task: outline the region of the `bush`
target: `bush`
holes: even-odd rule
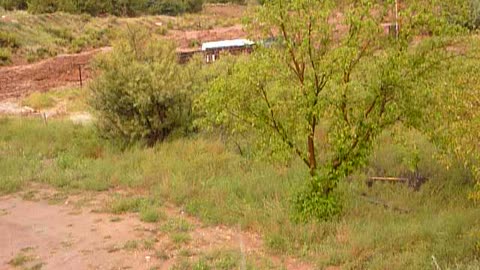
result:
[[[58,10],[58,2],[60,1],[54,0],[31,0],[29,1],[28,2],[28,10],[33,13],[52,13]]]
[[[9,49],[1,48],[0,49],[0,66],[10,64],[11,62],[11,53]]]
[[[92,83],[90,87],[92,95],[91,104],[98,114],[98,128],[105,137],[118,139],[124,144],[130,144],[140,141],[150,146],[164,139],[174,131],[184,132],[191,122],[191,100],[185,89],[186,81],[180,74],[181,70],[176,58],[175,48],[173,44],[146,40],[146,36],[138,29],[130,29],[126,39],[120,42],[111,53],[98,59],[95,65],[95,70],[100,74]]]
[[[14,33],[0,31],[0,47],[16,49],[20,47],[20,43],[16,35],[12,34]]]
[[[160,1],[156,1],[149,4],[149,12],[156,15],[159,14],[164,14],[173,16],[181,14],[185,12],[187,8],[184,2],[183,1],[171,0],[164,0]]]
[[[470,19],[472,28],[476,29],[480,28],[480,0],[471,0]]]
[[[22,10],[27,8],[27,1],[25,0],[0,0],[0,7],[4,8],[6,10],[13,10],[17,9]]]
[[[203,5],[204,0],[185,0],[186,12],[193,13],[199,12],[202,11]]]
[[[31,48],[27,50],[26,57],[27,61],[30,63],[43,59],[55,56],[57,53],[54,48],[48,47],[39,47],[37,48]]]
[[[46,93],[34,92],[22,101],[22,105],[24,106],[28,106],[36,110],[37,110],[54,107],[55,103],[55,99]]]

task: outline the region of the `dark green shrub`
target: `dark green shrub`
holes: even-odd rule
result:
[[[33,13],[52,13],[56,11],[58,11],[59,5],[59,1],[55,0],[31,0],[27,2],[28,4],[28,11],[29,11]]]
[[[164,0],[160,1],[156,1],[149,3],[149,12],[152,14],[162,14],[169,15],[173,16],[181,14],[185,12],[187,8],[184,2],[183,1],[173,0]]]
[[[202,0],[185,0],[186,12],[192,13],[196,13],[202,11],[204,1]]]
[[[18,10],[23,10],[27,8],[27,1],[25,0],[0,0],[0,7],[4,8],[6,10],[13,10],[17,9]]]
[[[74,37],[70,29],[63,27],[45,27],[44,30],[51,35],[56,38],[57,38],[71,42],[74,38]]]
[[[470,16],[471,26],[471,27],[475,29],[479,29],[480,27],[480,0],[471,0]]]
[[[11,62],[11,53],[8,49],[2,48],[0,48],[0,66],[10,64]]]
[[[105,137],[118,139],[125,144],[130,144],[140,141],[150,145],[163,140],[174,131],[182,131],[190,124],[191,100],[185,89],[186,80],[179,75],[181,71],[173,44],[154,41],[147,41],[139,29],[130,29],[127,38],[114,47],[112,52],[99,58],[94,67],[99,76],[90,85],[92,95],[91,104],[98,114],[98,128]]]

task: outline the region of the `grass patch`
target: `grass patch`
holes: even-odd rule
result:
[[[386,167],[400,162],[392,162],[388,153],[399,151],[391,159],[403,159],[410,150],[391,147],[387,150],[378,149],[369,168],[348,180],[341,182],[338,192],[344,203],[343,214],[335,221],[303,224],[292,223],[289,201],[304,183],[307,176],[302,164],[293,162],[287,166],[275,166],[258,160],[241,157],[214,137],[198,137],[168,141],[149,149],[134,146],[123,151],[99,138],[92,127],[76,125],[62,120],[51,120],[47,127],[39,119],[0,118],[0,193],[16,192],[29,182],[47,183],[64,191],[89,189],[85,183],[91,179],[107,186],[140,191],[143,197],[117,196],[106,208],[112,213],[139,212],[148,216],[158,207],[159,199],[175,203],[207,224],[225,224],[263,234],[266,247],[273,253],[300,256],[313,263],[320,269],[335,266],[347,269],[431,269],[433,254],[443,269],[474,269],[478,266],[480,227],[478,220],[480,209],[466,198],[471,186],[464,171],[453,167],[447,170],[429,160],[431,151],[421,140],[416,141],[417,148],[425,152],[420,156],[422,167],[430,180],[416,192],[406,186],[376,183],[370,188],[363,182],[370,169],[387,174],[401,172],[409,168],[404,166],[393,167],[390,173]],[[182,218],[166,220],[159,228],[168,234],[173,242],[180,244],[189,242],[192,225]],[[204,256],[202,263],[213,269],[229,269],[230,262],[239,262],[236,254],[232,254],[232,259],[224,258],[224,268],[218,260]],[[405,213],[370,203],[360,193],[409,211]],[[191,269],[198,262],[186,260]],[[382,144],[389,146],[395,142],[385,140]],[[142,242],[136,246],[142,248]]]
[[[192,230],[193,229],[193,225],[191,224],[186,220],[182,218],[170,218],[172,219],[168,219],[166,223],[162,224],[160,228],[161,231],[166,232],[188,232]]]
[[[34,259],[30,256],[26,255],[22,253],[18,254],[12,259],[7,263],[15,267],[19,267],[24,265],[29,262],[33,260]]]
[[[188,244],[191,240],[191,236],[187,233],[179,232],[174,233],[170,234],[170,238],[173,243],[177,245]]]
[[[0,46],[0,66],[7,65],[11,63],[12,54],[10,50],[11,49],[5,48],[1,48]]]
[[[156,238],[147,238],[149,239],[145,239],[142,241],[143,247],[146,250],[153,250],[155,245],[158,241]]]
[[[139,248],[139,244],[138,241],[134,240],[130,240],[128,241],[123,245],[123,249],[130,251],[135,250]]]
[[[129,212],[139,212],[142,204],[143,204],[144,198],[136,197],[117,197],[110,203],[109,207],[109,211],[114,214],[121,214]]]
[[[30,107],[37,110],[49,108],[53,107],[56,104],[55,99],[53,99],[50,95],[43,93],[38,92],[34,92],[22,101],[22,105]]]
[[[161,213],[157,207],[153,206],[145,206],[141,208],[140,213],[140,220],[144,221],[142,222],[154,223],[160,220],[165,218],[165,214]]]
[[[35,92],[26,97],[27,98],[22,99],[21,104],[32,108],[36,110],[40,110],[52,108],[60,104],[61,104],[61,108],[58,109],[67,112],[80,112],[89,110],[86,100],[88,95],[86,89],[76,88],[69,88],[67,89],[62,89],[54,90],[46,92]]]

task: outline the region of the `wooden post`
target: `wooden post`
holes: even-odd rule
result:
[[[397,40],[399,36],[399,32],[398,15],[398,1],[400,0],[395,0],[395,28],[396,34],[396,38]]]
[[[80,83],[80,87],[83,88],[82,72],[81,64],[78,64],[79,76]]]
[[[45,112],[42,112],[41,115],[45,125],[48,126],[47,116]]]

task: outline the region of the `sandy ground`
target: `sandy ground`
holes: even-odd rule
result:
[[[113,215],[100,210],[111,194],[99,193],[84,195],[75,195],[65,196],[50,189],[36,189],[19,194],[0,197],[0,269],[19,269],[36,266],[42,269],[170,269],[181,256],[179,251],[188,247],[193,258],[210,250],[239,250],[246,258],[268,256],[272,261],[289,269],[314,269],[309,265],[290,258],[282,259],[267,255],[263,249],[263,244],[259,235],[223,226],[206,226],[194,218],[186,216],[180,209],[166,205],[163,210],[169,218],[184,218],[195,227],[189,233],[192,239],[186,246],[179,246],[171,242],[168,234],[159,230],[159,224],[154,224],[141,222],[136,214]],[[131,240],[140,243],[145,239],[155,239],[155,247],[148,249],[142,248],[126,249],[124,244]],[[12,266],[12,260],[22,255],[29,259],[19,267]],[[52,198],[56,198],[55,204],[51,204]],[[159,250],[164,256],[157,256]]]

